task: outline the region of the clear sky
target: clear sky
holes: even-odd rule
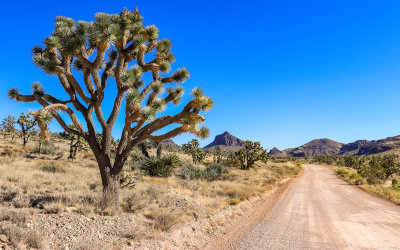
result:
[[[173,42],[176,61],[174,68],[185,66],[191,72],[191,79],[184,84],[187,95],[194,86],[202,87],[207,95],[214,99],[215,106],[206,116],[206,124],[211,130],[211,137],[200,142],[205,145],[213,140],[214,136],[226,130],[239,138],[260,141],[264,147],[271,149],[274,145],[281,149],[298,146],[316,138],[328,138],[342,142],[349,142],[359,139],[377,139],[400,134],[400,1],[344,1],[340,0],[332,1],[186,1],[115,1],[92,0],[50,1],[12,1],[4,0],[1,5],[0,20],[2,33],[0,41],[1,52],[0,69],[0,119],[10,114],[16,114],[39,106],[9,101],[5,93],[12,87],[19,87],[23,93],[30,93],[30,86],[33,81],[41,81],[48,92],[60,97],[64,96],[57,79],[44,74],[32,63],[30,50],[53,31],[55,16],[62,15],[82,20],[92,20],[95,12],[120,13],[124,7],[132,10],[138,6],[146,25],[155,24],[160,30],[160,38],[168,38]],[[183,135],[174,139],[179,144],[187,141],[193,136]],[[119,119],[114,135],[120,131],[122,119]],[[60,130],[59,126],[53,121],[52,130]]]

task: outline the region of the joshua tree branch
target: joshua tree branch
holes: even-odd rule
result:
[[[187,131],[185,127],[186,126],[180,126],[164,134],[160,135],[149,135],[148,138],[149,139],[156,142],[160,142],[164,140],[172,138]]]

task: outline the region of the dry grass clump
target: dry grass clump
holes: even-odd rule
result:
[[[47,213],[52,214],[59,214],[65,211],[65,204],[60,201],[56,201],[58,202],[49,203],[44,205],[44,209]]]
[[[157,231],[167,232],[173,227],[181,222],[181,218],[180,217],[177,213],[172,210],[168,209],[161,209],[156,208],[149,210],[144,214],[146,218],[151,219],[152,221],[150,225],[153,228]]]
[[[59,162],[44,162],[46,163],[42,163],[41,170],[45,172],[54,173],[66,173],[67,171],[67,167],[66,165]]]
[[[16,249],[27,249],[25,248],[43,249],[46,247],[46,243],[44,237],[37,232],[33,230],[29,229],[21,229],[20,227],[13,225],[5,225],[7,226],[0,227],[0,234],[3,234],[7,236],[9,241],[15,248]]]
[[[27,220],[31,214],[28,212],[24,210],[16,211],[6,208],[2,207],[0,207],[0,221],[9,221],[13,223],[18,223],[27,221]]]

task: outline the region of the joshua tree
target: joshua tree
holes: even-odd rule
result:
[[[218,145],[216,148],[215,146],[214,156],[213,158],[214,162],[219,163],[221,163],[223,159],[224,155],[223,156],[222,151],[220,147]]]
[[[34,116],[30,113],[26,114],[26,116],[23,112],[19,117],[17,121],[21,128],[21,132],[23,140],[23,146],[27,146],[26,145],[31,134],[31,132],[34,128],[35,125],[36,127],[37,121],[31,116]]]
[[[200,148],[199,147],[199,143],[197,139],[192,139],[191,141],[187,143],[182,145],[182,149],[184,152],[185,153],[191,155],[194,163],[201,163],[204,159],[206,157],[206,153]]]
[[[9,134],[11,136],[11,140],[13,141],[16,131],[15,125],[16,123],[16,118],[12,116],[8,115],[10,116],[8,116],[2,120],[2,122],[0,125],[0,126],[4,133],[4,137],[5,137]]]
[[[245,145],[240,150],[234,153],[234,158],[240,163],[241,167],[241,169],[247,170],[248,169],[254,165],[256,161],[261,161],[265,163],[266,163],[268,159],[268,155],[266,150],[264,150],[262,146],[261,147],[260,142],[253,142],[248,140],[243,143]]]
[[[39,102],[57,121],[66,132],[78,135],[86,140],[94,154],[99,166],[103,187],[103,203],[105,207],[118,207],[118,194],[121,172],[129,154],[135,145],[145,140],[160,141],[174,137],[186,131],[205,138],[210,131],[205,127],[198,128],[198,124],[206,120],[199,112],[209,110],[213,105],[211,98],[203,96],[202,90],[196,87],[192,92],[193,99],[186,104],[180,113],[173,115],[156,115],[170,103],[179,104],[184,90],[181,86],[169,87],[166,94],[162,95],[166,85],[173,83],[183,83],[189,76],[189,72],[185,68],[179,69],[170,74],[171,66],[175,59],[171,51],[172,43],[166,39],[158,40],[158,30],[155,25],[143,26],[142,17],[137,9],[132,12],[125,9],[119,14],[96,13],[94,22],[77,21],[63,16],[56,17],[54,33],[44,40],[44,47],[36,46],[32,49],[34,63],[46,73],[57,77],[68,96],[69,100],[60,100],[45,92],[44,88],[38,83],[33,84],[33,94],[24,96],[16,89],[10,89],[8,94],[11,99],[24,102]],[[121,109],[125,103],[123,128],[115,155],[115,159],[111,161],[111,144],[113,128]],[[101,109],[105,95],[111,92],[105,89],[111,84],[116,88],[116,94],[111,112],[107,118]],[[61,111],[66,112],[77,129],[72,129],[59,113]],[[163,134],[153,134],[157,131],[171,124],[179,124],[175,128]],[[100,124],[102,140],[98,142],[96,134],[95,120]],[[79,83],[74,73],[80,71],[83,76],[83,85]],[[84,119],[85,127],[77,117],[78,111]],[[151,80],[145,83],[143,76],[147,74]],[[145,61],[153,56],[153,60]],[[110,77],[116,81],[110,82]]]

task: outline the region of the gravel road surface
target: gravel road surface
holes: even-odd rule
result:
[[[304,171],[302,176],[291,186],[290,190],[281,196],[258,224],[239,238],[239,241],[223,248],[230,249],[366,249],[400,249],[400,206],[391,203],[369,194],[337,178],[334,172],[328,168],[316,165],[303,165]]]

